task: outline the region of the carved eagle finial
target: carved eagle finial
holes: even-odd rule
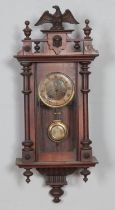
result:
[[[41,17],[40,18],[35,25],[36,26],[41,25],[45,23],[50,23],[54,25],[49,29],[52,30],[64,30],[64,28],[62,24],[64,22],[72,24],[79,24],[77,20],[74,17],[69,9],[65,10],[66,11],[62,14],[60,10],[59,6],[56,5],[51,8],[57,9],[56,10],[54,14],[50,14],[49,11],[45,11]]]

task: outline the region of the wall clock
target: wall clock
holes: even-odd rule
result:
[[[90,174],[89,167],[93,167],[98,163],[96,159],[92,154],[91,140],[89,138],[88,115],[88,103],[89,83],[89,65],[98,55],[98,51],[93,48],[92,39],[90,36],[92,30],[89,25],[89,20],[85,19],[84,38],[80,39],[74,39],[69,36],[74,30],[64,28],[64,23],[79,24],[70,11],[66,9],[63,15],[58,6],[52,6],[56,10],[54,14],[51,14],[46,10],[34,26],[38,26],[47,23],[53,24],[51,28],[48,24],[48,29],[41,30],[44,35],[43,39],[36,38],[34,39],[30,38],[32,30],[29,25],[29,21],[25,21],[26,28],[23,30],[25,35],[22,48],[15,57],[20,63],[22,67],[23,84],[24,102],[25,132],[25,139],[22,143],[22,158],[17,158],[16,161],[17,166],[25,169],[24,176],[26,176],[26,182],[30,183],[30,178],[33,174],[32,169],[35,168],[40,173],[44,175],[46,179],[46,184],[51,186],[50,194],[53,196],[53,202],[60,202],[60,197],[64,192],[62,187],[67,184],[66,176],[78,170],[84,177],[85,182],[89,179],[86,177]]]

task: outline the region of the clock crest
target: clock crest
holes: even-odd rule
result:
[[[23,30],[25,35],[22,48],[15,57],[20,63],[23,68],[22,74],[24,83],[23,85],[24,103],[25,131],[25,139],[22,143],[22,158],[17,158],[16,163],[19,167],[25,169],[24,176],[26,176],[26,182],[30,183],[30,178],[33,174],[32,169],[35,168],[40,173],[44,175],[46,179],[46,183],[51,186],[50,194],[54,197],[53,202],[60,202],[60,197],[64,192],[62,187],[67,184],[66,177],[67,175],[71,174],[77,170],[84,176],[84,182],[88,180],[87,176],[90,174],[89,167],[93,167],[98,163],[96,159],[92,154],[91,140],[89,138],[88,111],[89,76],[90,72],[88,69],[91,62],[99,55],[97,50],[93,49],[92,40],[90,36],[92,30],[89,25],[89,20],[85,20],[84,38],[80,39],[72,39],[70,36],[73,30],[64,29],[63,22],[78,24],[71,12],[67,10],[62,14],[58,6],[54,6],[56,12],[52,15],[46,10],[35,25],[37,26],[46,23],[52,23],[53,26],[49,29],[41,31],[46,35],[43,39],[32,39],[31,37],[32,30],[29,25],[29,21],[25,21],[26,28]]]

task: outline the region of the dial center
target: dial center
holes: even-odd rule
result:
[[[55,100],[59,100],[63,98],[65,96],[66,92],[66,87],[64,83],[60,78],[60,80],[58,79],[54,80],[53,80],[49,82],[46,86],[46,91],[49,98]]]

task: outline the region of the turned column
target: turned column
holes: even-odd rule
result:
[[[88,71],[89,67],[87,66],[91,63],[88,61],[84,61],[80,63],[81,65],[81,69],[80,73],[82,77],[82,86],[81,90],[83,99],[83,139],[81,141],[81,146],[82,144],[81,151],[81,161],[83,161],[88,162],[92,160],[92,149],[90,145],[92,143],[90,139],[89,138],[89,129],[88,112],[88,93],[90,92],[89,85],[89,74],[92,72]],[[87,167],[82,169],[81,173],[84,177],[83,179],[86,183],[88,179],[87,177],[90,173],[90,172]]]
[[[29,97],[31,93],[30,84],[30,76],[32,75],[31,68],[31,63],[29,62],[21,62],[21,64],[23,67],[23,72],[21,74],[23,77],[23,88],[22,92],[24,95],[24,113],[25,129],[25,139],[22,143],[23,147],[22,152],[22,161],[25,162],[34,161],[35,157],[34,156],[33,143],[30,137],[30,105],[29,107],[30,101],[30,97]],[[25,168],[24,176],[26,176],[27,177],[26,182],[29,183],[30,181],[29,177],[33,175],[33,173],[29,170],[32,168]]]
[[[30,161],[34,160],[34,155],[32,145],[33,147],[33,143],[31,139],[30,138],[30,106],[29,108],[30,100],[29,102],[30,98],[29,95],[31,94],[30,83],[30,76],[32,75],[31,70],[31,63],[29,62],[21,62],[21,64],[23,67],[23,72],[21,74],[23,77],[23,91],[22,91],[24,95],[24,112],[25,128],[25,141],[21,143],[24,147],[22,151],[23,162],[24,161]]]
[[[82,77],[82,86],[81,90],[83,99],[82,102],[83,100],[83,138],[81,142],[82,146],[81,151],[81,160],[86,161],[87,161],[91,160],[92,156],[92,150],[90,146],[91,142],[91,140],[89,138],[89,131],[88,114],[88,93],[90,92],[89,85],[89,77],[90,71],[88,71],[88,65],[91,63],[88,61],[84,61],[80,63],[81,65],[81,69],[80,73]]]
[[[88,70],[89,68],[89,64],[92,62],[89,60],[85,60],[87,61],[82,61],[80,62],[81,66],[81,70],[80,73],[82,77],[82,86],[81,90],[83,99],[82,98],[83,104],[83,138],[81,142],[82,146],[81,151],[81,160],[84,161],[91,161],[92,157],[92,148],[90,147],[91,141],[89,138],[89,130],[88,113],[88,93],[90,92],[89,85],[89,74],[92,73]],[[84,55],[87,52],[89,55],[89,57],[92,52],[90,46],[91,48],[91,42],[92,40],[90,36],[92,28],[89,25],[89,20],[87,19],[86,18],[85,23],[86,25],[84,29],[83,28],[85,36],[84,39],[84,49],[85,47]]]

